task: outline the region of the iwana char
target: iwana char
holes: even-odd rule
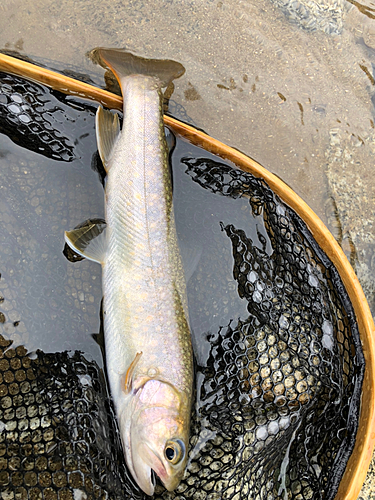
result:
[[[111,394],[114,401],[127,465],[140,488],[150,496],[154,491],[154,472],[169,491],[175,490],[183,475],[187,460],[193,374],[192,351],[188,317],[185,280],[175,227],[167,146],[164,132],[161,89],[185,72],[183,66],[176,62],[165,60],[146,60],[121,50],[98,48],[91,53],[99,63],[113,71],[121,86],[124,102],[124,118],[121,132],[118,115],[99,107],[96,117],[97,140],[99,152],[107,173],[105,191],[105,222],[89,221],[78,229],[64,233],[70,247],[86,258],[102,263],[103,307],[106,361]]]

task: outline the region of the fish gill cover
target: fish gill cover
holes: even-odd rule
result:
[[[185,476],[175,492],[166,492],[159,483],[154,498],[161,500],[220,500],[333,499],[353,447],[357,428],[364,362],[357,325],[350,302],[337,271],[314,240],[302,220],[274,194],[264,181],[213,159],[200,150],[203,158],[182,158],[187,175],[208,194],[248,200],[253,215],[264,224],[265,231],[259,230],[256,236],[230,222],[219,227],[233,256],[233,278],[239,297],[247,303],[248,314],[232,320],[209,337],[208,359],[196,371],[196,404],[193,409],[188,467]],[[94,361],[89,361],[80,353],[44,353],[39,351],[36,359],[31,359],[22,345],[12,349],[10,341],[0,338],[0,499],[5,500],[25,499],[74,500],[101,498],[128,500],[146,498],[134,485],[125,467],[116,423],[103,374]],[[9,77],[2,95],[21,95],[18,77]],[[57,103],[49,98],[50,91],[37,86],[44,112]]]

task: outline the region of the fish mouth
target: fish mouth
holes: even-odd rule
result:
[[[168,483],[168,474],[158,454],[147,444],[144,442],[141,448],[138,452],[136,459],[133,455],[130,468],[133,474],[133,476],[141,490],[149,496],[153,496],[158,476],[167,489],[168,489],[164,482]]]
[[[163,483],[165,486],[165,483],[168,479],[168,475],[165,467],[158,453],[148,444],[144,445],[148,448],[147,452],[147,456],[150,457],[150,461],[153,465],[153,468],[150,463],[148,464],[151,471],[151,475],[150,479],[152,483],[153,482],[155,487],[156,481],[157,476]]]
[[[158,453],[154,450],[147,444],[148,451],[148,455],[153,461],[153,467],[150,466],[150,481],[154,488],[156,484],[156,478],[158,477],[162,483],[165,488],[169,491],[174,491],[181,479],[172,474],[172,475],[169,474]]]
[[[152,468],[151,470],[150,477],[151,483],[153,487],[154,489],[156,485],[156,477],[157,477],[155,472]]]
[[[149,496],[152,497],[154,494],[154,492],[156,484],[156,474],[154,470],[150,468],[149,467],[148,472],[146,479],[145,477],[141,478],[136,475],[137,481],[138,484],[143,491],[145,493]]]
[[[154,489],[156,485],[157,479],[158,478],[160,479],[164,486],[168,491],[174,491],[177,485],[177,481],[171,481],[167,474],[166,473],[165,469],[164,479],[163,480],[163,476],[157,474],[154,470],[155,469],[150,469],[150,479],[153,490],[152,495],[154,494]]]

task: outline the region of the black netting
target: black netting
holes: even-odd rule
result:
[[[197,411],[193,422],[191,463],[175,498],[224,499],[333,499],[348,458],[353,448],[358,421],[359,402],[364,366],[358,331],[352,308],[336,270],[312,238],[305,225],[293,211],[280,201],[263,181],[223,164],[207,159],[184,159],[188,174],[205,189],[227,196],[248,197],[254,214],[262,214],[269,239],[258,233],[260,245],[256,246],[243,230],[230,225],[222,226],[232,245],[234,261],[233,276],[237,283],[239,296],[248,301],[249,318],[231,323],[213,337],[207,368],[202,369]],[[172,498],[165,493],[162,498]]]
[[[95,362],[88,362],[79,352],[71,353],[46,354],[39,351],[36,360],[30,359],[24,347],[10,348],[11,343],[0,336],[0,420],[1,424],[0,445],[0,499],[35,500],[42,498],[48,500],[69,500],[103,498],[123,499],[131,496],[132,487],[126,473],[114,417],[107,394],[103,375]]]
[[[352,308],[337,271],[318,246],[300,218],[279,199],[263,181],[222,163],[206,159],[184,159],[187,174],[205,190],[232,198],[248,198],[253,214],[262,218],[265,230],[251,237],[247,228],[228,223],[220,226],[233,253],[233,278],[240,298],[247,303],[248,315],[231,321],[210,338],[210,351],[205,366],[197,367],[196,380],[197,396],[192,415],[189,461],[185,477],[176,492],[168,493],[159,484],[154,498],[182,500],[241,500],[330,499],[334,497],[348,458],[353,448],[357,427],[364,362],[357,326]],[[30,358],[23,347],[11,348],[9,341],[0,341],[0,500],[26,499],[81,500],[99,498],[128,499],[147,498],[134,487],[125,467],[114,415],[107,395],[104,377],[95,363],[87,361],[81,353],[39,354],[35,360]],[[73,121],[79,116],[81,132],[87,117],[87,131],[93,128],[93,109],[77,103],[65,101],[62,95],[16,77],[0,74],[0,130],[22,146],[55,159],[67,161],[78,157],[74,137],[79,132],[72,127],[69,138],[59,134],[60,104]]]
[[[58,92],[51,91],[47,93],[45,87],[34,82],[31,82],[20,77],[0,72],[0,113],[1,133],[5,134],[15,143],[27,149],[52,159],[69,162],[78,157],[76,149],[76,135],[86,133],[82,128],[82,120],[79,116],[90,109],[93,114],[96,108],[70,101],[65,95]],[[173,100],[165,101],[165,106],[168,113],[179,118],[186,123],[192,123],[184,108]],[[79,120],[79,128],[74,125]],[[70,121],[70,134],[67,125]],[[64,128],[64,134],[60,132]]]
[[[69,138],[63,136],[55,127],[56,116],[62,112],[57,103],[53,108],[49,107],[45,110],[45,92],[44,87],[15,76],[0,73],[0,110],[1,132],[9,137],[14,142],[32,151],[37,152],[47,157],[63,161],[70,161],[74,158],[73,143]]]

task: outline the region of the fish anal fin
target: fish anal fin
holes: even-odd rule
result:
[[[106,223],[101,219],[86,220],[87,221],[71,231],[65,231],[65,240],[71,249],[86,259],[103,264],[104,261],[107,247],[106,228]]]
[[[109,160],[115,144],[120,134],[120,124],[118,115],[112,113],[108,110],[104,110],[102,106],[99,106],[96,115],[96,135],[99,154],[103,163],[105,169],[108,173]]]
[[[123,377],[123,389],[126,394],[128,394],[131,392],[132,388],[133,377],[135,368],[139,360],[143,353],[142,351],[137,353],[136,354],[133,360],[129,366],[128,369]]]

